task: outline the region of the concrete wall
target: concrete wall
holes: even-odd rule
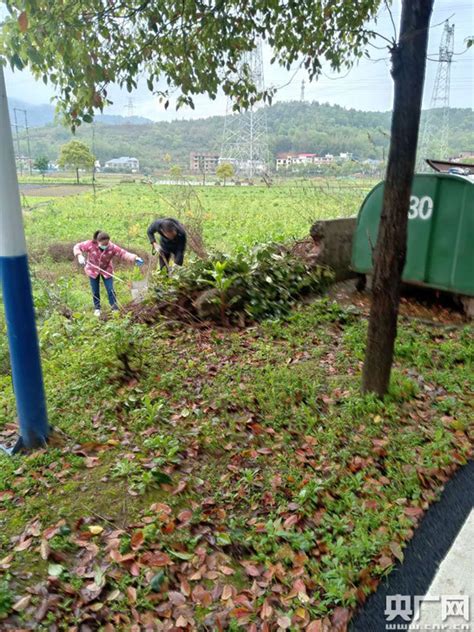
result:
[[[357,276],[350,268],[352,249],[352,241],[356,226],[356,217],[319,221],[314,224],[310,230],[310,234],[315,244],[314,251],[316,255],[315,262],[331,267],[334,271],[336,275],[336,280],[341,280]]]

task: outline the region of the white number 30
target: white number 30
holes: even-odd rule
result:
[[[409,219],[414,219],[419,218],[423,220],[427,220],[431,218],[433,211],[433,201],[431,197],[427,196],[423,196],[421,199],[416,196],[410,196],[410,206],[408,215]]]

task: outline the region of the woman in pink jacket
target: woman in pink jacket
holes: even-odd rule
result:
[[[113,258],[117,257],[140,266],[145,262],[137,255],[130,253],[110,241],[110,237],[107,233],[100,231],[96,231],[92,240],[89,240],[76,244],[73,251],[80,265],[84,266],[84,270],[89,279],[93,297],[94,313],[96,316],[100,316],[100,279],[102,278],[107,291],[108,297],[112,310],[118,309],[116,296],[113,285]]]

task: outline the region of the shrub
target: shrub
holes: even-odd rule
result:
[[[204,260],[196,261],[188,266],[178,269],[168,278],[162,271],[154,276],[154,292],[156,300],[163,305],[179,306],[202,319],[210,319],[218,321],[225,325],[238,322],[242,324],[246,321],[258,321],[270,318],[279,318],[288,314],[293,304],[304,297],[315,294],[326,288],[333,276],[330,270],[319,266],[311,267],[303,260],[280,245],[272,243],[241,251],[234,256],[215,254]]]

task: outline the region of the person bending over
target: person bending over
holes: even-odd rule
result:
[[[160,270],[164,267],[168,268],[172,255],[176,265],[182,266],[186,247],[186,232],[184,226],[175,219],[172,218],[156,219],[147,229],[147,236],[155,251],[159,253]],[[156,234],[160,235],[158,243]]]

